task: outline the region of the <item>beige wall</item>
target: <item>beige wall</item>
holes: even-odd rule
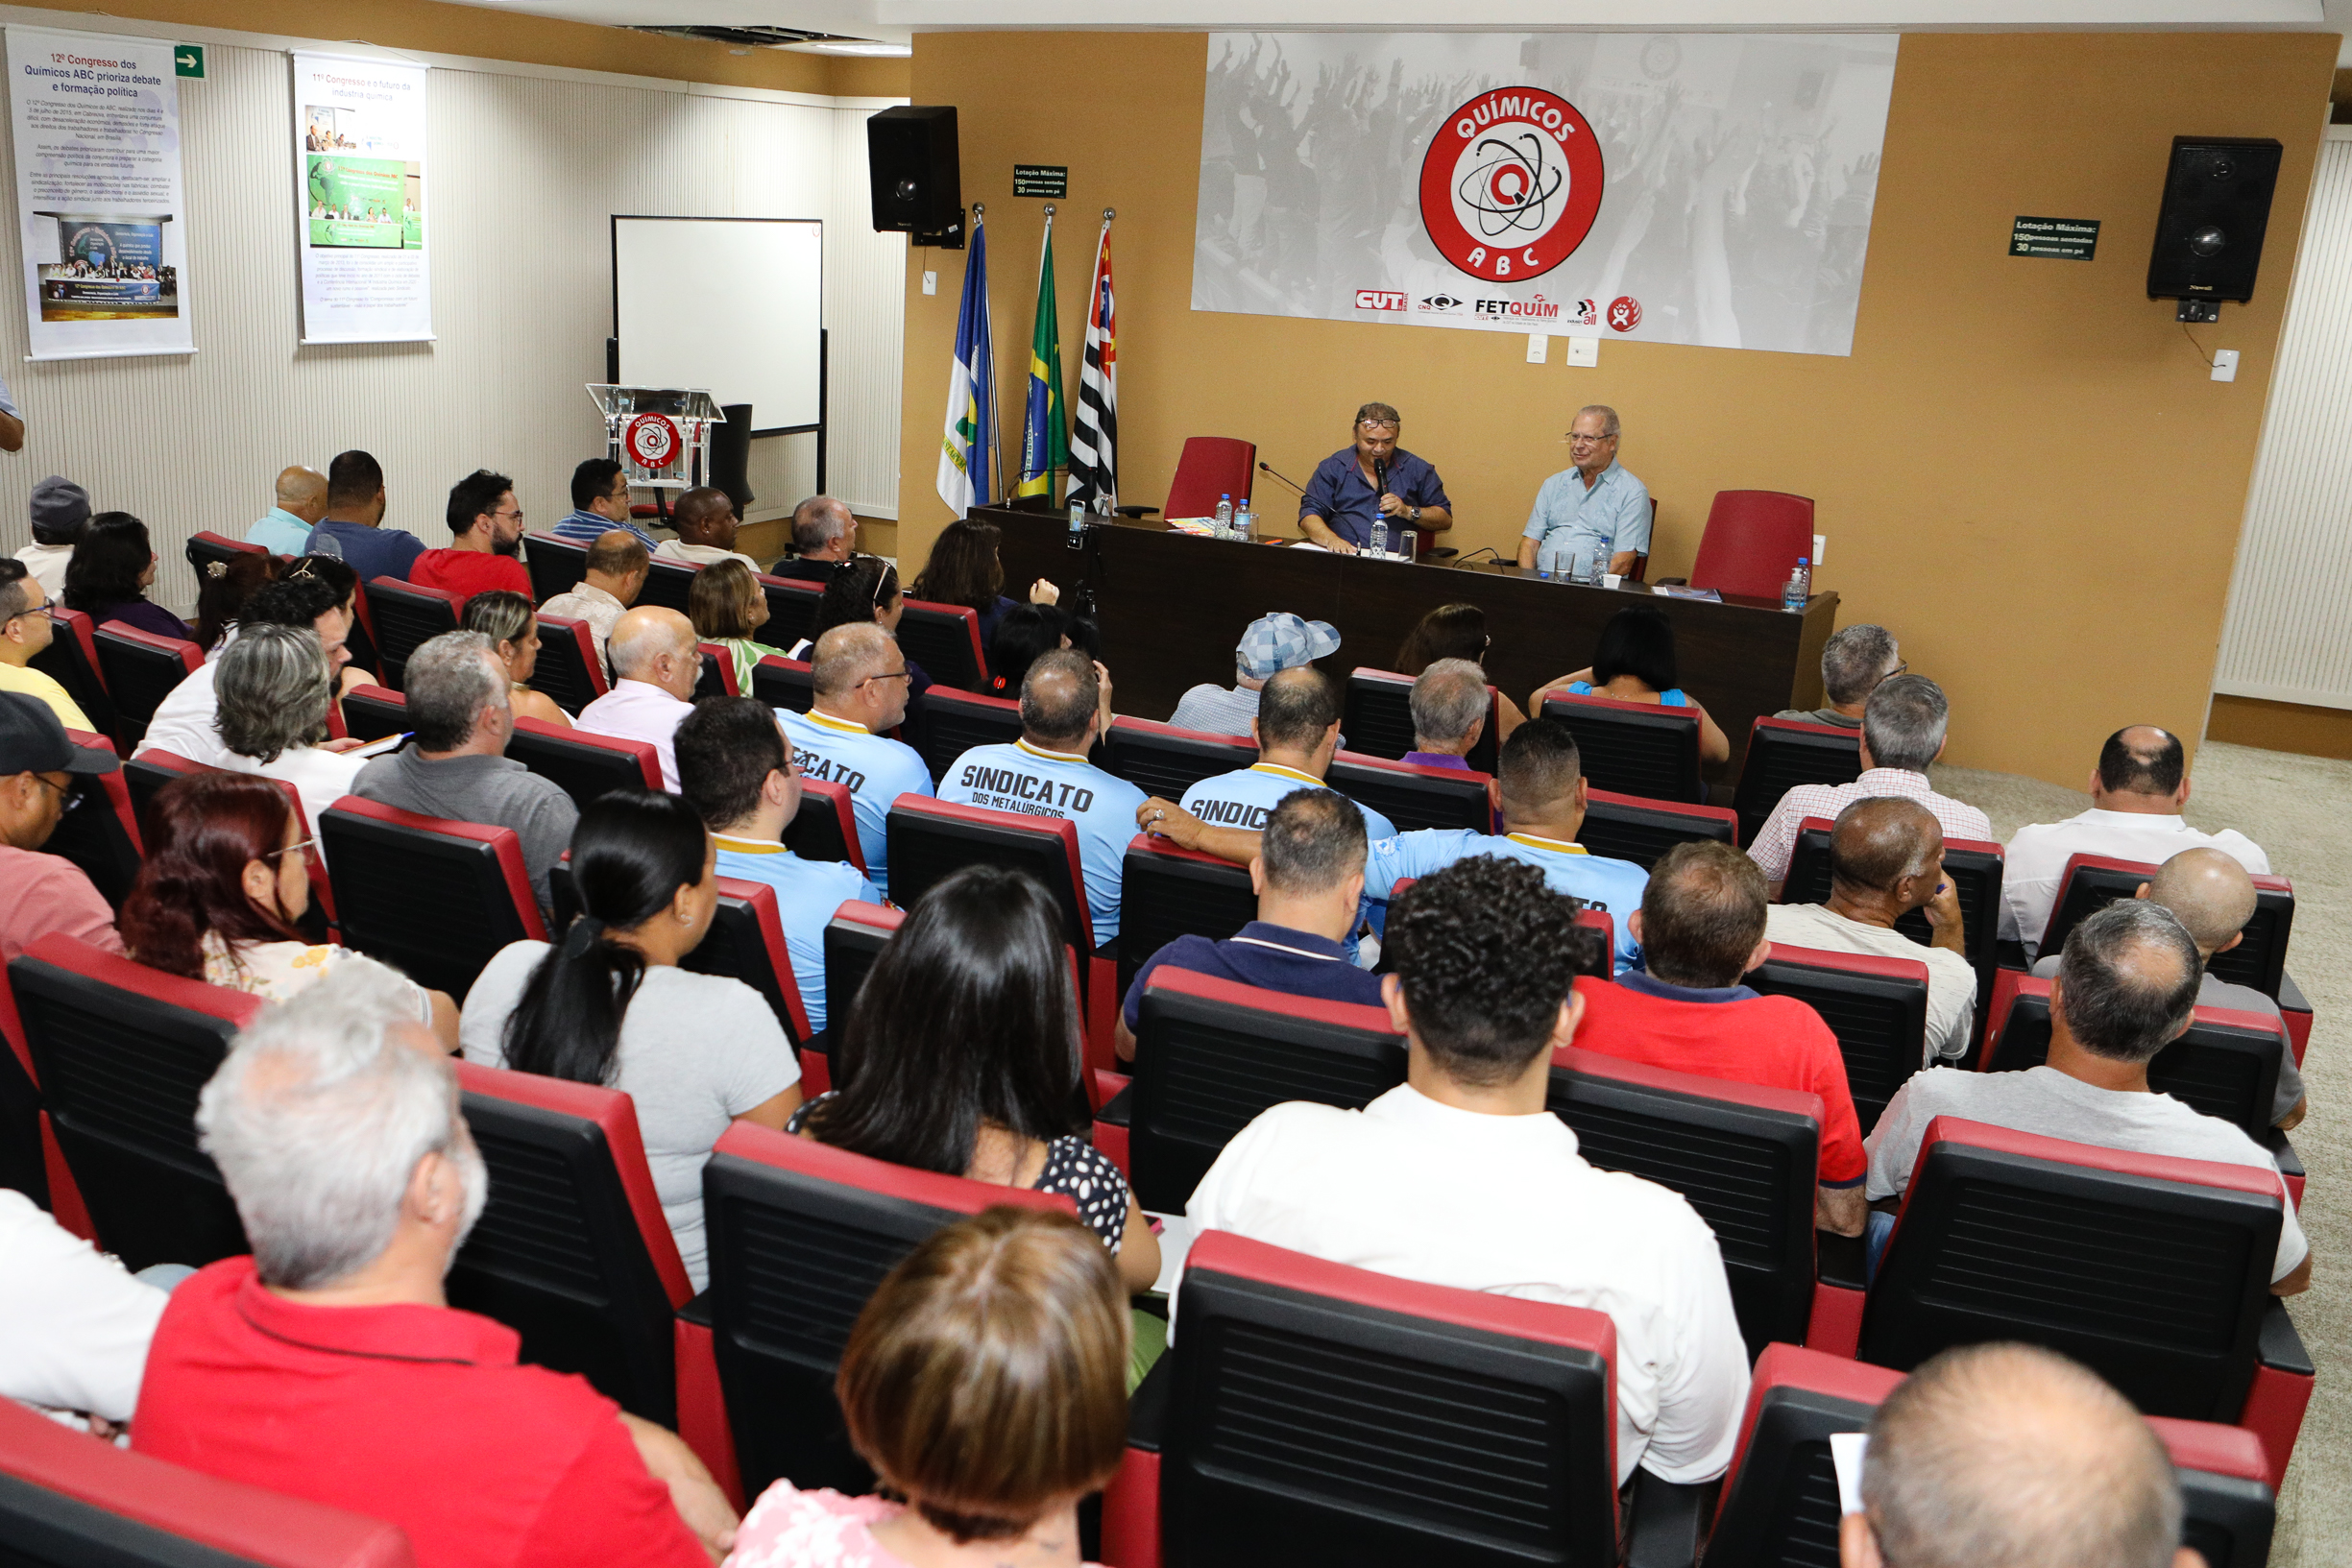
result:
[[[2338,43],[2333,35],[1911,35],[1902,45],[1854,354],[1843,358],[1604,342],[1597,370],[1526,365],[1523,337],[1191,312],[1188,302],[1206,41],[1198,34],[922,35],[909,84],[913,101],[958,107],[964,199],[988,203],[1002,403],[1016,438],[1042,204],[1010,197],[1012,162],[1068,163],[1072,184],[1056,237],[1065,385],[1075,402],[1085,290],[1101,206],[1117,207],[1123,492],[1156,503],[1186,434],[1243,435],[1294,478],[1344,443],[1353,407],[1375,397],[1402,408],[1407,445],[1438,463],[1463,520],[1452,543],[1509,549],[1540,480],[1566,464],[1557,437],[1580,403],[1612,402],[1628,425],[1622,457],[1661,500],[1651,576],[1685,571],[1717,489],[1774,488],[1815,496],[1829,546],[1818,583],[1843,595],[1843,621],[1880,620],[1896,629],[1913,666],[1946,683],[1955,706],[1950,760],[2075,784],[2111,730],[2144,720],[2199,736],[2247,482]],[[2195,333],[2204,346],[2243,351],[2236,383],[2217,385],[2166,302],[2145,299],[2144,275],[2170,139],[2176,133],[2276,136],[2288,149],[2256,300]],[[909,252],[900,547],[912,572],[948,515],[932,487],[962,260],[956,253]],[[2010,259],[2004,242],[2018,214],[2099,218],[2103,226],[2094,263]],[[940,271],[936,297],[918,291],[924,267]],[[1270,481],[1257,494],[1269,515],[1281,504]],[[1590,650],[1560,648],[1563,668]]]

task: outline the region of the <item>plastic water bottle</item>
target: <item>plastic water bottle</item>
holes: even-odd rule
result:
[[[1800,557],[1795,566],[1782,591],[1782,609],[1787,612],[1802,613],[1806,608],[1809,595],[1809,567],[1807,558]]]
[[[1230,495],[1222,495],[1215,513],[1215,529],[1217,537],[1227,537],[1231,532],[1234,511]]]
[[[1234,538],[1241,542],[1249,543],[1254,540],[1254,514],[1249,501],[1245,500],[1237,509],[1234,518]]]
[[[1388,538],[1388,529],[1385,519],[1376,518],[1371,525],[1370,537],[1370,551],[1376,556],[1383,556],[1387,553]]]
[[[1584,581],[1588,587],[1605,587],[1605,575],[1609,558],[1606,553],[1596,549],[1587,566]]]

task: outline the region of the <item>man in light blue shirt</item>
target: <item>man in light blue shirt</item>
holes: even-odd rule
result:
[[[620,528],[635,536],[650,552],[659,545],[656,539],[633,521],[630,491],[619,463],[608,457],[588,459],[576,466],[570,485],[575,510],[557,521],[551,531],[556,538],[580,544],[592,544],[606,532]]]
[[[1251,731],[1261,752],[1256,764],[1199,781],[1183,795],[1183,808],[1207,823],[1259,832],[1282,799],[1298,789],[1321,787],[1339,742],[1340,702],[1327,678],[1310,666],[1281,671],[1266,682]],[[1394,825],[1382,814],[1359,803],[1370,839],[1376,841],[1394,836]]]
[[[1047,653],[1032,663],[1022,684],[1021,704],[1024,733],[1019,742],[975,747],[958,757],[940,781],[939,800],[1027,815],[1062,818],[1076,825],[1093,940],[1099,948],[1119,936],[1124,858],[1146,795],[1138,786],[1092,765],[1085,759],[1107,717],[1110,685],[1082,652],[1065,649]]]
[[[773,886],[790,966],[811,1033],[826,1028],[830,1012],[825,983],[822,934],[833,913],[845,902],[881,903],[880,893],[851,864],[805,860],[784,846],[781,836],[799,809],[802,781],[768,708],[755,698],[738,696],[707,699],[680,724],[674,737],[682,795],[702,818],[715,838],[716,874]]]
[[[875,886],[888,892],[886,831],[888,809],[901,794],[934,795],[934,785],[928,768],[913,748],[881,734],[903,721],[908,701],[909,678],[905,656],[893,636],[877,623],[860,622],[831,628],[818,639],[812,658],[812,706],[807,714],[779,710],[775,715],[799,769],[807,778],[839,783],[849,789],[862,856]]]
[[[260,544],[274,554],[293,556],[305,553],[312,528],[327,515],[327,479],[317,470],[301,465],[282,470],[275,484],[276,506],[248,529],[244,542]]]
[[[1616,463],[1620,422],[1613,408],[1593,404],[1579,411],[1567,437],[1573,467],[1547,479],[1540,490],[1518,549],[1518,566],[1551,572],[1589,573],[1596,558],[1605,558],[1604,570],[1621,575],[1632,570],[1637,557],[1648,554],[1654,512],[1645,485]]]

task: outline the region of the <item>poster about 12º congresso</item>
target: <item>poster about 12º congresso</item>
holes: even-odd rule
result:
[[[10,26],[7,30],[10,97],[31,357],[44,359],[192,352],[193,345],[186,292],[181,131],[172,44],[157,39]]]
[[[401,63],[298,53],[293,56],[299,251],[301,259],[302,338],[304,343],[419,341],[432,338],[424,194],[427,68]]]

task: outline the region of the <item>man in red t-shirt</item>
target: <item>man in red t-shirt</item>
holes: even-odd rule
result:
[[[1862,1189],[1867,1164],[1837,1038],[1810,1006],[1793,998],[1761,996],[1738,981],[1767,958],[1765,878],[1753,859],[1725,844],[1704,841],[1679,844],[1655,865],[1639,909],[1628,917],[1630,930],[1642,948],[1644,969],[1622,972],[1614,982],[1585,977],[1574,982],[1587,1006],[1576,1047],[1670,1071],[1818,1095],[1825,1108],[1818,1156],[1817,1226],[1841,1235],[1861,1235],[1867,1211]]]
[[[414,562],[407,576],[411,584],[452,591],[460,596],[459,615],[473,593],[507,589],[533,598],[530,578],[519,558],[523,516],[507,476],[479,469],[451,487],[446,517],[453,538],[452,547],[424,550]]]
[[[175,1290],[148,1352],[133,1444],[140,1451],[204,1472],[389,1521],[406,1532],[419,1568],[703,1568],[732,1545],[736,1517],[701,1464],[674,1435],[621,1411],[580,1378],[519,1363],[516,1331],[446,1304],[442,1279],[489,1194],[486,1169],[462,1115],[450,1061],[415,1018],[411,985],[378,963],[352,955],[293,1000],[265,1010],[240,1036],[201,1097],[196,1127],[237,1206],[254,1253],[211,1264]]]

